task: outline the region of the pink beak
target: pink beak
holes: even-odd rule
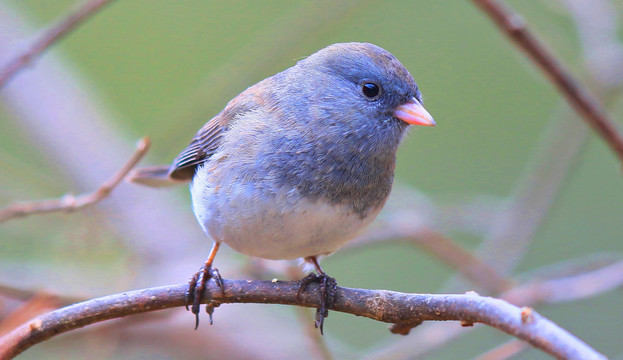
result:
[[[397,107],[394,112],[394,116],[399,119],[411,125],[433,126],[437,125],[432,117],[424,108],[420,102],[417,99],[413,98],[410,101]]]

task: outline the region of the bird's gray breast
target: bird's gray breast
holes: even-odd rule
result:
[[[373,211],[382,206],[390,192],[393,180],[395,164],[395,155],[398,139],[390,139],[384,143],[380,135],[351,131],[333,131],[329,128],[320,133],[305,130],[290,138],[275,136],[272,140],[273,153],[265,159],[265,166],[271,174],[271,178],[277,180],[279,186],[294,189],[304,197],[311,200],[320,199],[329,203],[343,205],[363,219]]]
[[[265,114],[259,113],[231,125],[238,128],[229,130],[217,152],[197,170],[191,189],[195,213],[205,232],[217,241],[225,242],[238,251],[249,255],[275,259],[292,258],[330,253],[336,250],[366,227],[377,216],[391,189],[395,159],[395,147],[390,142],[383,144],[376,140],[369,142],[367,137],[355,132],[327,133],[316,133],[320,129],[291,124],[285,128],[265,121]],[[237,136],[229,136],[235,131]]]

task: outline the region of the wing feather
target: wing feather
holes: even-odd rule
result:
[[[258,98],[256,95],[261,83],[244,91],[233,100],[217,115],[205,124],[197,133],[191,142],[184,151],[180,153],[174,161],[169,170],[169,177],[175,180],[185,180],[190,181],[194,175],[197,167],[203,163],[208,159],[216,152],[220,145],[224,135],[227,131],[231,122],[236,120],[239,116],[255,108],[257,103]]]

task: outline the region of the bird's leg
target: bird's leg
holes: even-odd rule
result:
[[[319,283],[320,305],[317,309],[315,317],[315,327],[320,329],[321,334],[323,334],[323,328],[324,320],[328,315],[328,309],[334,306],[337,284],[335,279],[329,276],[323,271],[318,262],[316,256],[305,257],[304,260],[313,264],[318,274],[311,273],[301,280],[299,289],[297,293],[297,299],[302,292],[306,290],[309,283]]]
[[[190,311],[196,316],[195,330],[197,329],[199,322],[199,317],[200,305],[203,299],[204,292],[207,283],[210,278],[214,278],[218,286],[224,291],[224,285],[218,269],[212,267],[215,256],[221,244],[215,241],[208,258],[204,265],[189,279],[189,287],[185,294],[186,300],[186,309],[189,310],[189,305],[191,305]],[[211,313],[209,318],[212,318]]]

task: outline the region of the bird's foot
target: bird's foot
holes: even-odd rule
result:
[[[328,315],[328,309],[334,306],[335,301],[335,297],[337,293],[337,283],[335,279],[323,273],[316,275],[315,273],[311,273],[301,280],[299,289],[297,293],[297,299],[301,293],[305,291],[308,285],[312,283],[319,283],[320,306],[317,309],[315,316],[315,327],[320,329],[321,334],[323,334],[323,328],[324,320]]]
[[[186,310],[189,310],[195,315],[195,330],[198,328],[199,322],[200,305],[204,297],[204,293],[206,285],[210,278],[214,278],[216,283],[223,292],[224,290],[224,286],[222,278],[218,270],[207,263],[199,269],[199,271],[192,276],[189,281],[189,287],[185,294],[186,302]],[[213,308],[208,307],[207,310],[210,317],[210,324],[212,324],[212,316]]]

